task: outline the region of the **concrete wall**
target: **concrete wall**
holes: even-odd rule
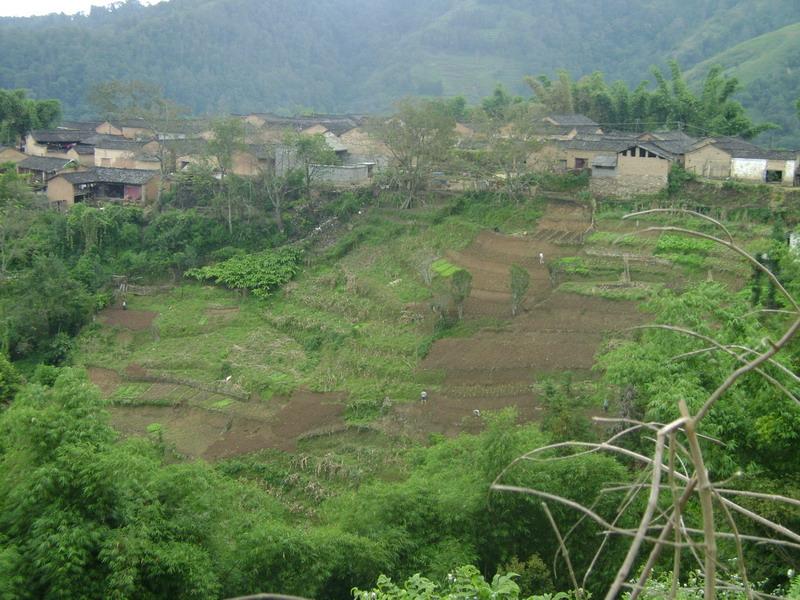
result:
[[[731,161],[731,177],[742,180],[764,182],[766,177],[767,159],[751,159],[733,158]]]
[[[370,182],[370,169],[368,165],[312,165],[312,172],[315,180],[333,185],[358,185]]]
[[[768,160],[766,168],[768,170],[775,171],[779,171],[783,172],[782,181],[783,185],[793,185],[796,173],[796,167],[797,163],[796,160]]]
[[[731,176],[731,157],[727,153],[720,150],[711,145],[706,145],[696,150],[689,152],[685,155],[685,169],[700,176],[711,178],[727,178]]]

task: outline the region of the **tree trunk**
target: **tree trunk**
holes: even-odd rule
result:
[[[280,232],[284,234],[285,228],[282,218],[281,206],[279,202],[273,202],[274,214],[277,226]]]

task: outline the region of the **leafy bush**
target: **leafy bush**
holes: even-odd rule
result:
[[[675,162],[671,168],[668,177],[668,181],[667,192],[670,197],[680,192],[686,183],[696,181],[697,178],[695,174],[686,170]]]
[[[232,289],[246,289],[252,291],[256,296],[264,297],[290,280],[297,274],[302,251],[297,248],[288,246],[277,250],[268,250],[258,253],[234,257],[223,262],[208,266],[187,271],[186,276],[201,280],[209,280]]]
[[[582,257],[564,257],[555,261],[553,267],[555,271],[564,273],[570,275],[578,275],[585,276],[590,274],[590,270],[585,261]]]

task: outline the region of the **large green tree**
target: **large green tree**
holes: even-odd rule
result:
[[[16,144],[20,137],[24,136],[32,129],[51,127],[61,119],[61,103],[57,100],[39,100],[28,98],[25,90],[13,89],[0,89],[0,143],[9,144]]]
[[[417,99],[407,99],[398,103],[396,112],[392,117],[375,122],[372,128],[389,149],[393,158],[392,172],[394,182],[405,196],[401,204],[404,209],[410,207],[428,183],[432,173],[447,162],[455,139],[454,129],[456,124],[451,107],[444,101]]]

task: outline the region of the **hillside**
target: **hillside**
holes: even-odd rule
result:
[[[746,41],[730,48],[697,65],[688,75],[690,80],[699,80],[712,65],[720,63],[726,70],[726,74],[736,76],[740,81],[744,89],[739,95],[740,100],[751,109],[752,114],[756,120],[776,123],[781,129],[762,135],[762,142],[777,145],[797,145],[798,121],[794,104],[800,95],[800,22]]]
[[[0,87],[24,87],[41,97],[57,97],[64,102],[69,116],[87,116],[85,92],[92,83],[114,78],[150,80],[163,86],[169,96],[201,113],[209,112],[269,110],[368,111],[386,109],[396,98],[410,94],[445,95],[464,94],[473,99],[487,95],[498,80],[518,92],[525,92],[521,77],[566,68],[578,76],[600,69],[611,80],[621,78],[634,85],[647,76],[649,67],[676,55],[686,68],[784,26],[795,5],[791,0],[748,2],[741,0],[705,0],[688,5],[678,0],[631,3],[614,0],[589,4],[575,0],[466,0],[414,0],[399,6],[390,0],[318,0],[312,4],[273,0],[174,0],[146,8],[133,1],[112,9],[95,9],[87,16],[54,15],[25,19],[0,18]],[[767,100],[759,96],[748,100],[762,114],[768,110]]]

